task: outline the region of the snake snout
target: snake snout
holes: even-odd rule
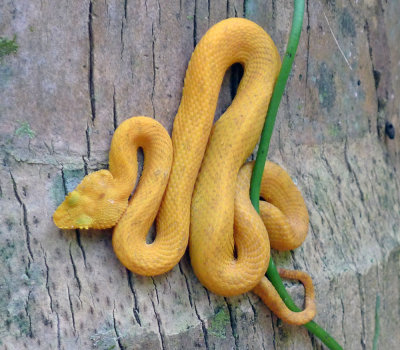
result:
[[[84,205],[87,201],[85,200],[85,196],[78,192],[79,191],[74,190],[67,195],[64,200],[57,209],[53,215],[53,220],[56,225],[60,228],[65,229],[86,229],[90,228],[94,224],[94,220],[84,209]]]
[[[56,226],[62,229],[73,229],[77,227],[74,227],[73,221],[68,213],[69,212],[62,207],[64,207],[63,203],[62,203],[53,214],[53,220]]]

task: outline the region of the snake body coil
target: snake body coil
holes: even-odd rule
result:
[[[310,278],[304,273],[284,270],[280,272],[283,277],[298,279],[306,286],[306,310],[296,313],[288,310],[264,274],[268,266],[270,250],[269,232],[272,246],[281,249],[292,249],[301,244],[307,234],[308,214],[300,193],[283,169],[272,163],[267,163],[261,196],[271,203],[263,203],[260,217],[253,208],[248,195],[252,164],[242,165],[255,147],[261,132],[269,102],[280,67],[279,55],[273,42],[261,27],[248,20],[235,18],[222,21],[211,28],[197,45],[187,69],[181,102],[173,125],[172,144],[167,133],[160,124],[150,118],[138,117],[129,119],[122,123],[116,131],[111,144],[109,171],[103,170],[88,175],[76,189],[70,193],[54,214],[54,222],[61,228],[103,228],[115,226],[112,241],[116,255],[126,267],[136,273],[149,276],[164,273],[176,265],[184,253],[189,240],[191,263],[198,278],[208,289],[220,295],[231,296],[253,290],[281,318],[288,323],[303,324],[312,319],[315,313],[313,290]],[[244,74],[232,104],[216,123],[212,125],[223,78],[227,69],[234,63],[242,63]],[[141,146],[144,152],[144,169],[137,188],[128,205],[128,199],[133,189],[137,172],[137,150]],[[146,235],[157,214],[157,234],[153,243],[146,244]]]

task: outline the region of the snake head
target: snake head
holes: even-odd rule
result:
[[[117,222],[126,209],[128,204],[128,198],[122,198],[115,186],[115,182],[111,173],[107,170],[100,170],[85,176],[81,183],[71,192],[67,195],[65,199],[56,210],[53,216],[54,223],[60,228],[65,229],[87,229],[91,228],[98,229],[103,229],[113,227]]]

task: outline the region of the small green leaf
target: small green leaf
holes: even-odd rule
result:
[[[16,36],[15,34],[12,40],[2,37],[0,37],[0,62],[5,56],[16,53],[18,49],[18,46],[16,42]]]
[[[15,135],[18,136],[23,136],[25,135],[32,139],[35,137],[35,131],[31,129],[29,123],[25,121],[20,123],[20,126],[17,130],[16,128]]]

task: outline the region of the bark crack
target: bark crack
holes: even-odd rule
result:
[[[235,343],[235,349],[238,350],[240,349],[239,344],[239,336],[237,330],[237,321],[236,316],[233,309],[232,305],[230,303],[227,298],[224,298],[227,305],[228,310],[229,314],[231,328]]]
[[[118,125],[117,107],[116,98],[116,94],[115,87],[114,85],[113,94],[113,122],[114,132],[117,129]]]
[[[325,148],[323,147],[321,154],[321,160],[323,160],[325,164],[329,174],[332,178],[333,179],[337,178],[336,177],[332,168],[328,160],[328,159],[325,154]]]
[[[161,1],[157,0],[158,12],[158,22],[160,23],[158,23],[161,28],[161,7],[160,2]]]
[[[84,156],[82,156],[83,166],[85,175],[88,175],[88,165],[86,160]]]
[[[283,144],[281,134],[281,129],[283,128],[278,128],[277,133],[278,131],[278,150],[280,155],[282,159],[286,159],[284,158],[285,156],[283,152],[284,147]]]
[[[64,170],[62,165],[61,170],[61,174],[63,186],[64,194],[65,196],[68,192],[66,184],[66,180]]]
[[[210,21],[211,11],[211,7],[210,0],[208,0],[207,7],[208,14],[207,18],[208,22],[208,27],[210,27]]]
[[[193,304],[192,295],[189,285],[189,282],[187,277],[182,268],[181,263],[181,262],[178,263],[179,269],[185,280],[186,287],[188,292],[188,299],[191,307],[193,308]]]
[[[345,318],[345,312],[343,298],[340,298],[341,305],[342,311],[342,321],[341,319],[342,332],[344,339],[344,344],[346,344],[346,339],[345,326],[344,322]]]
[[[293,250],[291,250],[289,251],[292,258],[292,263],[295,270],[300,270],[302,269],[300,265],[297,260],[296,256]]]
[[[192,294],[187,276],[186,275],[182,268],[181,263],[180,261],[178,265],[181,273],[184,277],[186,284],[186,285],[188,292],[188,296],[189,302],[192,308],[194,308],[195,313],[197,317],[201,324],[203,335],[203,337],[206,349],[209,349],[208,334],[207,328],[204,320],[201,318],[197,308],[197,306],[194,300],[193,299]]]
[[[127,21],[127,0],[124,0],[124,15],[121,22],[120,40],[121,42],[121,51],[120,56],[121,54],[121,61],[123,57],[124,47],[124,34],[125,24]]]
[[[309,4],[309,0],[307,0],[306,3],[307,24],[306,31],[307,29],[307,34],[306,55],[306,66],[305,79],[304,100],[304,111],[307,112],[306,110],[307,100],[307,94],[308,78],[309,66],[310,46],[310,38],[311,34],[310,27],[310,21]]]
[[[319,259],[324,265],[327,270],[328,268],[328,266],[324,257],[326,256],[326,253],[324,247],[317,234],[316,233],[317,231],[312,222],[310,221],[309,223],[311,231],[310,231],[312,235],[311,236],[315,242],[314,245],[319,248],[317,249],[316,250],[317,253],[318,251]],[[318,210],[315,211],[318,212]]]
[[[87,269],[86,256],[85,251],[81,241],[81,237],[79,229],[75,230],[76,234],[76,240],[79,248],[80,248],[84,262],[85,269],[86,267]]]
[[[155,118],[155,114],[154,97],[155,92],[156,76],[156,72],[155,53],[155,42],[154,29],[154,25],[152,22],[152,63],[153,79],[151,95],[150,97],[152,106],[153,114],[153,118]]]
[[[158,305],[159,303],[159,299],[158,290],[155,282],[154,277],[151,276],[150,278],[151,278],[155,291],[157,302]]]
[[[197,0],[194,0],[194,5],[193,22],[193,47],[195,48],[197,44]]]
[[[332,238],[335,243],[335,247],[336,246],[340,249],[338,250],[342,253],[341,254],[344,262],[346,260],[346,256],[343,250],[343,244],[339,243],[336,237],[339,235],[334,234],[334,232],[332,230]],[[333,218],[335,225],[336,229],[339,230],[338,225],[338,221],[337,223],[338,217],[336,211],[332,203],[330,203],[330,207],[333,213]],[[329,220],[327,220],[331,228],[332,227]],[[331,229],[333,230],[333,228]]]
[[[47,259],[46,254],[42,248],[43,251],[44,261],[46,269],[46,287],[50,302],[50,308],[52,313],[54,312],[53,307],[53,300],[52,296],[50,292],[49,277],[49,267],[47,263]]]
[[[266,350],[264,341],[264,337],[262,337],[262,341],[261,345],[263,350]]]
[[[60,324],[60,320],[59,315],[56,311],[57,323],[57,346],[58,350],[61,350],[61,337]]]
[[[87,153],[87,158],[90,159],[91,152],[90,137],[90,128],[89,123],[87,123],[86,134]],[[83,156],[82,157],[82,158],[84,162],[85,169],[86,175],[87,173],[87,163]]]
[[[194,307],[195,313],[201,324],[203,335],[203,337],[206,349],[210,349],[208,339],[208,333],[207,328],[205,324],[205,322],[200,316],[199,312],[198,312],[196,304],[194,302]]]
[[[367,349],[366,348],[366,344],[365,340],[366,336],[365,319],[364,321],[365,313],[365,298],[361,283],[362,283],[361,279],[361,275],[360,273],[356,273],[356,277],[357,279],[359,292],[360,298],[360,303],[361,323],[362,328],[361,331],[361,336],[360,343],[363,350]]]
[[[165,280],[168,284],[170,292],[172,289],[170,281],[168,277],[168,274],[167,274],[163,277],[165,277]]]
[[[272,18],[274,22],[276,19],[276,5],[275,0],[272,0],[271,4],[272,10]]]
[[[80,299],[81,290],[82,288],[80,280],[78,276],[76,264],[75,263],[72,255],[71,244],[70,242],[69,249],[69,253],[72,266],[73,267],[74,277],[77,283],[78,287],[79,295],[78,293]]]
[[[128,0],[124,0],[124,17],[127,21],[128,18],[127,13],[127,8]]]
[[[335,247],[339,247],[338,248],[341,253],[345,262],[346,256],[343,251],[342,246],[342,244],[337,244],[337,240],[336,237],[339,236],[335,234],[335,230],[337,233],[340,229],[336,224],[335,226],[336,230],[334,228],[329,217],[331,215],[327,215],[324,211],[319,210],[317,213],[320,217],[323,225],[325,224],[325,221],[328,225],[330,235],[331,233],[332,239],[335,243]],[[355,229],[355,231],[358,235],[359,241],[361,241],[361,237],[360,233],[356,228],[356,221],[352,212],[350,211],[349,211],[351,216],[352,222]],[[354,240],[350,241],[348,240],[347,235],[343,235],[344,239],[346,239],[348,245],[350,246],[354,246],[354,245],[357,241]],[[330,203],[330,207],[333,213],[333,218],[337,218],[335,209],[334,208],[332,204],[333,203]],[[335,223],[335,221],[332,222]]]
[[[378,89],[380,81],[380,74],[375,68],[373,56],[373,51],[371,43],[370,32],[369,24],[368,20],[365,20],[365,25],[364,27],[366,31],[369,55],[371,63],[372,71],[373,76],[375,85],[375,92],[377,103],[378,110],[379,112],[381,106],[380,105],[378,93]]]
[[[133,296],[134,301],[133,312],[134,317],[137,323],[141,326],[141,322],[139,314],[139,307],[136,293],[133,285],[132,276],[132,272],[127,269],[127,274],[128,284],[130,289]]]
[[[70,310],[72,319],[72,323],[74,332],[75,335],[76,333],[76,331],[75,318],[73,306],[71,298],[69,286],[67,286],[68,297]]]
[[[49,154],[50,155],[54,155],[55,153],[53,141],[51,139],[50,144],[50,145],[45,141],[43,141],[43,143],[47,150]]]
[[[316,337],[310,332],[307,333],[309,334],[311,341],[312,349],[318,350],[322,350],[322,344],[321,346],[317,340],[316,342]]]
[[[371,43],[369,23],[368,20],[365,20],[364,28],[366,32],[368,48],[372,71],[372,75],[374,80],[375,93],[375,97],[377,105],[377,113],[381,112],[385,105],[384,101],[380,98],[378,90],[381,77],[381,73],[377,70],[375,68],[372,45]],[[383,136],[384,130],[384,122],[381,121],[382,116],[381,118],[378,114],[377,130],[377,134],[379,138]]]
[[[250,296],[247,293],[247,298],[252,310],[253,314],[253,330],[255,334],[257,333],[256,329],[255,324],[256,323],[258,318],[258,314],[257,310],[251,300]]]
[[[22,208],[23,216],[23,224],[25,232],[25,237],[27,249],[31,259],[34,260],[33,253],[31,249],[31,244],[30,239],[31,233],[29,227],[27,211],[26,205],[25,204],[22,200],[18,192],[18,190],[16,182],[10,170],[10,175],[13,187],[14,194],[17,201],[21,207]],[[30,261],[29,260],[28,265],[30,265]]]
[[[354,178],[358,189],[360,194],[360,198],[363,203],[364,201],[364,194],[362,190],[359,182],[358,177],[355,171],[354,171],[349,159],[348,152],[348,138],[346,137],[344,150],[344,154],[345,162],[349,172],[351,173]]]
[[[28,336],[31,338],[33,338],[32,323],[31,314],[30,316],[29,309],[29,300],[32,293],[32,290],[30,290],[28,294],[27,300],[25,306],[25,311],[27,316],[29,320],[29,327]]]
[[[276,350],[276,333],[274,321],[274,315],[272,311],[270,311],[271,317],[272,330],[273,334],[272,341],[274,350]]]
[[[167,349],[166,348],[165,341],[165,335],[163,334],[162,327],[162,323],[160,317],[160,316],[156,310],[155,305],[153,300],[151,300],[152,305],[154,313],[156,317],[158,328],[159,333],[162,347],[163,350]]]
[[[210,294],[207,288],[203,287],[206,293],[208,300],[209,306],[211,306],[211,301]]]
[[[90,97],[91,113],[91,117],[93,123],[96,117],[95,95],[94,80],[94,49],[93,26],[93,0],[90,0],[89,4],[88,25],[89,52],[89,70],[88,75],[89,91]]]
[[[125,349],[121,342],[121,337],[118,331],[115,316],[115,301],[114,299],[113,316],[113,325],[114,331],[116,335],[116,339],[119,349],[123,350]]]

